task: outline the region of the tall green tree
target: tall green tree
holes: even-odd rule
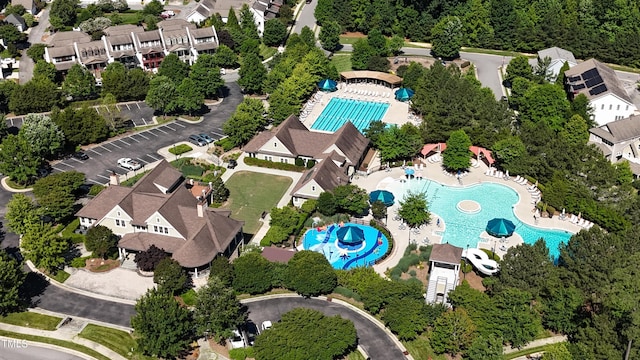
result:
[[[77,12],[76,10],[79,6],[79,0],[54,0],[51,6],[50,15],[50,21],[52,26],[56,29],[60,29],[66,26],[70,26],[74,24],[76,20]]]
[[[223,130],[235,147],[246,144],[249,140],[255,136],[258,131],[262,130],[266,123],[263,115],[265,111],[262,101],[258,99],[245,98],[238,106],[235,112],[223,126]]]
[[[191,312],[177,303],[171,295],[162,293],[156,289],[150,289],[146,294],[139,298],[135,305],[136,315],[132,317],[131,322],[137,340],[138,346],[145,354],[167,358],[177,357],[182,352],[187,349],[193,338],[193,332],[194,324]]]
[[[356,41],[353,45],[353,49],[351,58],[351,62],[353,69],[358,70],[365,70],[371,58],[375,55],[375,51],[369,43],[367,39],[362,38]]]
[[[29,224],[39,221],[36,205],[30,197],[22,193],[14,193],[7,205],[7,212],[5,216],[8,229],[17,234],[21,235],[25,233]]]
[[[127,71],[125,67],[121,62],[116,61],[110,64],[101,72],[102,82],[102,94],[109,93],[116,97],[120,101],[124,101],[128,92],[127,85]]]
[[[573,146],[578,146],[586,144],[589,138],[589,128],[587,122],[580,115],[576,114],[571,116],[564,126],[562,130],[560,130],[559,135],[565,139],[567,143]]]
[[[175,110],[175,100],[178,95],[174,82],[168,76],[157,76],[151,80],[149,88],[145,101],[153,109],[162,113],[166,116],[169,113]]]
[[[10,112],[9,105],[10,100],[14,91],[20,87],[16,82],[12,81],[0,81],[0,112],[5,114]]]
[[[220,70],[216,63],[214,55],[203,54],[198,56],[197,60],[191,67],[189,77],[193,82],[198,91],[203,94],[206,99],[214,99],[218,97],[219,91],[224,85],[224,81],[221,77]]]
[[[248,93],[254,93],[258,94],[262,93],[263,84],[267,75],[267,71],[257,54],[249,53],[243,58],[241,67],[239,73],[240,78],[238,80],[238,84]]]
[[[458,308],[453,311],[446,312],[436,320],[435,326],[430,338],[433,349],[438,353],[447,353],[454,356],[470,348],[475,337],[475,325],[464,309]]]
[[[104,257],[116,253],[119,238],[108,228],[101,225],[96,226],[92,226],[86,233],[85,242],[86,249],[93,252],[93,256],[101,258],[106,258]]]
[[[0,145],[0,173],[7,175],[13,180],[21,184],[27,184],[35,178],[37,171],[43,160],[39,155],[35,153],[30,144],[23,136],[9,135],[5,137]]]
[[[166,257],[160,261],[154,270],[154,281],[157,285],[158,290],[169,295],[178,295],[190,286],[190,280],[184,268],[176,261],[169,257]]]
[[[65,94],[79,100],[91,98],[97,94],[97,90],[94,76],[89,71],[78,64],[74,64],[69,70],[62,84],[62,89]]]
[[[258,40],[260,39],[260,35],[258,32],[258,30],[253,13],[247,4],[244,4],[241,8],[239,13],[240,17],[240,27],[247,38]]]
[[[426,198],[426,194],[410,192],[405,195],[403,199],[399,201],[400,207],[398,211],[398,214],[403,221],[411,228],[417,228],[430,222],[430,213]]]
[[[162,76],[166,76],[174,82],[174,84],[179,85],[184,78],[188,77],[189,71],[189,65],[184,62],[174,53],[171,53],[163,59],[161,64],[158,70],[158,75]]]
[[[564,90],[565,82],[565,72],[570,69],[570,65],[565,61],[559,71],[557,76],[555,80],[554,79],[555,84]]]
[[[575,358],[571,354],[567,349],[564,343],[552,344],[547,350],[546,349],[542,356],[541,360],[572,360]]]
[[[425,309],[427,305],[421,300],[406,298],[392,301],[387,305],[382,313],[382,320],[393,332],[397,334],[399,339],[406,341],[413,340],[425,330],[429,324],[427,316],[425,316]]]
[[[218,48],[213,56],[214,58],[214,63],[218,66],[222,68],[236,68],[238,63],[238,56],[234,53],[232,49],[222,43]]]
[[[289,260],[285,276],[285,282],[290,289],[305,297],[317,296],[331,293],[337,285],[337,277],[334,269],[323,254],[313,251],[299,251]]]
[[[46,79],[52,82],[56,82],[56,70],[55,65],[44,60],[38,60],[35,64],[33,71],[33,77],[37,79]]]
[[[204,96],[193,80],[189,78],[184,78],[181,82],[176,88],[177,98],[175,99],[176,103],[176,107],[182,109],[182,111],[187,112],[190,116],[194,112],[200,110],[204,104]]]
[[[274,18],[266,21],[264,25],[263,43],[268,46],[277,46],[282,44],[286,37],[287,33],[287,29],[286,25],[282,23],[279,19]]]
[[[98,142],[107,139],[109,132],[109,128],[104,117],[91,107],[85,106],[79,109],[71,107],[61,110],[55,107],[50,115],[52,119],[64,134],[67,147],[74,149],[79,145],[85,145]],[[114,106],[109,106],[108,116],[112,119],[111,124],[115,130],[118,121],[117,114],[119,110]]]
[[[522,162],[523,158],[527,155],[525,146],[522,140],[519,137],[511,136],[498,141],[494,144],[492,150],[496,158],[504,169],[509,170],[513,173],[518,173],[513,171],[517,169],[516,165]]]
[[[417,154],[421,147],[422,141],[419,130],[412,124],[406,123],[399,128],[394,126],[388,128],[379,136],[378,143],[378,149],[380,150],[382,161],[391,161],[410,158]]]
[[[238,293],[260,294],[269,290],[272,285],[272,264],[258,253],[245,253],[234,260],[233,265],[234,270],[233,287]]]
[[[373,50],[374,55],[377,56],[386,57],[388,54],[389,50],[388,50],[386,38],[385,38],[380,30],[373,28],[367,35],[367,41],[369,45]]]
[[[448,16],[440,19],[431,31],[433,36],[432,45],[432,50],[435,56],[449,59],[457,57],[463,42],[463,26],[461,20],[456,16]]]
[[[25,253],[25,257],[33,262],[35,266],[49,272],[55,273],[65,262],[64,255],[70,250],[70,244],[68,239],[58,235],[58,230],[51,225],[38,221],[35,222],[26,224],[26,229],[21,240],[21,247]]]
[[[64,146],[65,138],[64,134],[53,120],[48,116],[40,114],[29,114],[24,118],[22,126],[18,135],[24,138],[30,145],[32,150],[39,156],[50,158],[58,154]]]
[[[5,250],[0,250],[0,316],[5,316],[9,313],[20,309],[21,304],[20,297],[20,288],[24,282],[26,276],[22,269],[22,264],[9,256]]]
[[[539,297],[546,285],[550,281],[558,276],[557,270],[554,265],[545,242],[542,238],[532,245],[526,244],[521,244],[508,250],[500,264],[500,271],[498,277],[501,288],[510,287],[514,287],[531,293],[535,298]]]
[[[459,171],[468,169],[470,165],[470,157],[471,153],[469,148],[472,144],[470,139],[464,130],[460,130],[452,132],[447,142],[447,146],[442,156],[443,158],[443,164],[446,169],[450,171]]]
[[[505,80],[512,82],[517,77],[521,77],[529,80],[533,80],[533,69],[529,63],[528,57],[524,56],[515,56],[509,63],[506,69],[506,73]]]
[[[333,194],[339,211],[345,213],[350,214],[355,216],[364,214],[367,210],[369,206],[368,202],[369,198],[365,190],[353,184],[338,185],[333,191]]]
[[[210,276],[206,285],[197,290],[196,301],[194,316],[199,335],[206,332],[212,335],[218,341],[232,336],[232,331],[245,322],[247,318],[247,314],[242,305],[237,298],[232,288],[226,287],[222,281],[216,276]]]
[[[465,359],[474,360],[504,360],[503,352],[503,348],[502,341],[498,338],[494,336],[485,337],[483,336],[477,336],[473,341],[467,352]]]
[[[233,282],[234,274],[234,269],[232,264],[227,257],[223,256],[217,256],[211,263],[210,268],[210,277],[217,277],[221,282],[224,287],[231,287]]]
[[[48,215],[58,221],[68,218],[74,213],[75,195],[80,187],[84,182],[85,178],[85,174],[75,171],[69,171],[49,175],[36,181],[33,186],[33,192],[37,201],[41,206],[41,211],[43,215]]]
[[[31,112],[36,113],[50,111],[54,106],[58,105],[62,102],[57,85],[47,78],[39,77],[41,78],[34,78],[26,83],[14,89],[9,100],[9,109],[17,115],[22,115]]]
[[[327,21],[321,28],[319,35],[319,40],[321,44],[323,49],[327,50],[332,52],[337,50],[340,46],[340,41],[341,27],[337,22],[333,21]]]
[[[545,84],[532,87],[526,92],[520,109],[521,117],[526,121],[538,122],[543,121],[554,131],[560,131],[565,124],[570,105],[563,91],[558,87],[551,84]]]

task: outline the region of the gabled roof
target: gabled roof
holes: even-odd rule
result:
[[[611,93],[627,103],[632,104],[631,99],[620,83],[620,82],[613,69],[602,63],[594,59],[590,59],[573,67],[565,72],[565,79],[571,90],[576,95],[580,93],[584,94],[589,100],[596,99]]]
[[[552,47],[538,51],[538,56],[542,59],[548,57],[552,60],[562,60],[570,62],[574,64],[578,64],[572,52],[558,47]]]
[[[12,0],[11,3],[12,6],[21,5],[28,11],[31,11],[33,8],[35,4],[34,5],[34,0]]]
[[[183,19],[169,19],[158,22],[157,26],[164,31],[179,30],[186,32],[186,28],[192,29],[196,29],[196,25]]]
[[[161,39],[160,34],[157,29],[152,31],[147,31],[136,34],[137,37],[140,42],[154,41],[158,41]]]
[[[463,249],[446,243],[447,244],[434,244],[432,248],[431,254],[429,260],[431,262],[438,262],[452,264],[460,264],[461,259],[462,255]]]
[[[130,24],[122,24],[118,25],[110,26],[103,30],[104,33],[109,36],[125,35],[129,36],[133,31],[133,33],[144,32],[144,28],[143,27]]]
[[[70,56],[75,56],[75,48],[71,45],[67,45],[69,46],[59,46],[46,49],[50,57],[54,58]]]
[[[92,41],[90,36],[88,34],[78,31],[68,31],[64,32],[58,32],[51,36],[50,45],[55,48],[55,47],[68,46],[73,45],[73,43],[87,43]]]
[[[26,22],[22,16],[14,14],[10,14],[4,19],[6,22],[11,24],[15,26],[19,25],[22,27],[22,31],[26,30],[27,28]]]
[[[107,36],[106,38],[111,45],[116,45],[133,44],[133,40],[130,35],[122,34],[123,35],[119,35]]]
[[[146,250],[152,244],[173,254],[174,259],[185,267],[196,267],[204,265],[213,259],[216,255],[225,251],[241,230],[243,222],[229,218],[230,211],[218,211],[204,207],[202,216],[198,215],[198,201],[187,187],[180,173],[163,160],[150,172],[144,176],[131,188],[120,186],[110,186],[99,194],[77,213],[76,216],[101,220],[117,206],[132,218],[132,225],[149,226],[150,217],[155,213],[160,214],[181,235],[179,237],[147,232],[137,232],[124,235],[120,241],[119,246],[138,251]]]
[[[345,184],[347,177],[345,174],[344,170],[337,166],[334,162],[329,159],[325,159],[317,164],[312,168],[304,172],[300,179],[293,189],[291,193],[292,196],[303,197],[308,197],[304,194],[296,194],[299,190],[312,181],[314,181],[321,187],[323,191],[331,191],[341,184]]]
[[[335,133],[331,134],[310,131],[299,120],[297,116],[291,115],[278,126],[270,131],[264,131],[253,138],[243,149],[246,152],[259,152],[264,145],[273,138],[277,138],[287,149],[294,156],[306,156],[320,159],[328,156],[324,153],[334,145],[342,152],[350,164],[356,164],[360,161],[366,150],[369,144],[369,140],[361,134],[351,122],[347,122],[339,129]]]
[[[296,252],[286,249],[271,246],[269,247],[264,247],[261,254],[265,259],[271,262],[288,263],[289,260],[294,256]]]
[[[626,141],[640,138],[640,115],[631,115],[633,116],[610,122],[604,125],[589,130],[591,133],[614,144]]]

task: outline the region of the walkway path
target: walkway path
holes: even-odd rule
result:
[[[565,342],[568,340],[566,336],[562,335],[553,336],[541,339],[535,340],[520,348],[512,348],[509,346],[505,346],[503,352],[504,354],[508,354],[516,352],[523,350],[530,349],[546,345],[560,343]],[[517,358],[518,359],[525,359],[525,357]]]

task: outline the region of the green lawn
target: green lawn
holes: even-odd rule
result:
[[[255,234],[260,226],[259,218],[264,211],[268,212],[275,206],[285,193],[287,189],[292,183],[292,179],[288,177],[278,176],[244,171],[233,174],[225,184],[230,191],[230,197],[228,203],[223,207],[232,210],[232,217],[236,219],[245,221],[244,229],[244,233]]]
[[[351,54],[334,54],[331,58],[331,62],[336,68],[338,72],[350,71],[352,70],[351,61]]]
[[[4,317],[0,317],[0,322],[13,325],[51,331],[56,330],[56,326],[61,322],[62,318],[31,312],[21,312],[17,313],[11,313]]]
[[[60,283],[64,283],[70,276],[70,274],[63,270],[58,270],[55,274],[47,273],[48,276],[57,281]]]
[[[341,35],[340,38],[340,43],[343,44],[353,44],[359,40],[360,39],[367,38],[365,37],[349,36],[345,36]]]
[[[530,348],[517,351],[512,353],[506,354],[504,356],[505,359],[508,360],[527,355],[545,351],[551,348],[551,347],[556,344],[549,344],[551,345],[546,345]]]
[[[365,360],[365,357],[356,349],[345,357],[345,360]]]
[[[151,357],[144,356],[136,350],[137,346],[135,339],[127,332],[111,328],[88,324],[83,330],[79,335],[79,336],[100,344],[114,351],[127,359],[141,360],[152,359]]]
[[[21,340],[25,340],[47,344],[50,344],[74,350],[81,352],[99,360],[110,360],[110,358],[101,354],[96,351],[82,345],[77,344],[69,341],[60,340],[41,336],[37,336],[17,333],[0,330],[0,336],[4,336]]]
[[[443,355],[436,355],[430,345],[427,335],[423,334],[415,340],[411,341],[402,341],[403,344],[415,360],[419,360],[417,359],[424,360],[428,359],[437,360],[446,360],[446,357]]]
[[[278,49],[274,47],[270,47],[263,44],[260,44],[259,48],[260,52],[260,56],[261,56],[263,60],[265,60],[275,55]]]

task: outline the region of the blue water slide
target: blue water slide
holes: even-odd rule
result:
[[[330,239],[332,231],[335,229],[335,225],[331,225],[328,229],[324,240],[323,240],[321,244],[327,244]]]
[[[373,253],[378,246],[380,246],[378,241],[376,241],[373,247],[369,250],[363,254],[347,261],[343,266],[343,270],[347,270],[348,269],[350,265],[359,260],[364,258],[369,255]],[[379,239],[382,235],[379,231],[378,233],[378,237]]]

